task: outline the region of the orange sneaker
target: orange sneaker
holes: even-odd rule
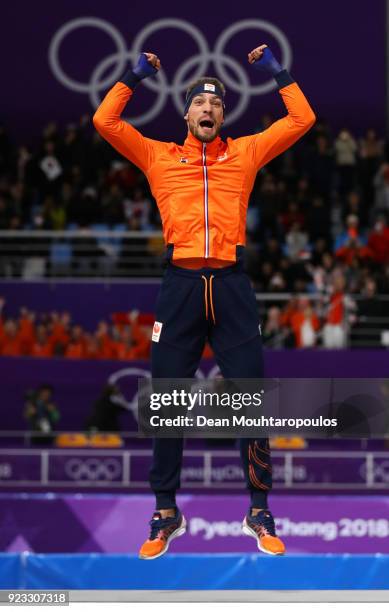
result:
[[[179,510],[177,509],[175,517],[162,518],[160,512],[156,511],[153,515],[152,519],[149,524],[151,528],[149,539],[144,542],[139,552],[139,559],[150,560],[161,556],[168,550],[170,542],[174,539],[184,534],[186,530],[186,520]]]
[[[269,510],[262,510],[255,516],[251,515],[251,508],[250,513],[246,515],[243,521],[242,528],[243,533],[255,538],[257,542],[258,549],[265,553],[272,555],[283,555],[285,552],[285,547],[281,539],[276,536],[274,518]]]

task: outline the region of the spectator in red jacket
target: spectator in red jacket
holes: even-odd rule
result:
[[[344,233],[337,238],[335,246],[335,254],[338,259],[350,266],[354,259],[367,259],[371,257],[370,249],[366,245],[365,237],[360,233],[359,226],[359,218],[355,215],[349,215],[346,220],[346,229]]]
[[[333,277],[333,285],[326,315],[326,323],[323,329],[323,343],[326,348],[343,348],[346,344],[346,331],[345,326],[346,322],[345,295],[345,289],[346,283],[344,275],[338,271]]]
[[[35,337],[31,347],[31,356],[36,357],[47,358],[52,356],[53,352],[53,348],[46,329],[45,325],[39,325],[36,330]]]
[[[65,357],[73,359],[82,359],[85,355],[85,340],[83,336],[83,331],[81,326],[75,325],[72,330],[70,342],[67,347],[65,353]]]
[[[35,319],[35,314],[24,307],[20,308],[19,327],[19,336],[21,344],[21,350],[24,355],[30,355],[35,338],[35,329],[34,325]]]
[[[385,264],[389,262],[389,228],[386,223],[386,217],[382,215],[377,218],[373,231],[370,234],[368,240],[368,246],[374,261],[379,264]]]
[[[117,341],[115,346],[116,352],[116,357],[123,360],[148,358],[150,346],[150,341],[138,323],[137,318],[133,318],[131,326],[126,326],[121,332],[121,337],[119,341]]]
[[[14,320],[10,319],[4,323],[0,349],[0,354],[3,356],[23,356],[22,347],[22,343],[19,334],[18,326]]]
[[[298,311],[291,316],[291,326],[294,332],[297,348],[307,348],[315,346],[317,339],[317,332],[320,326],[319,320],[313,309],[309,300],[305,298],[300,298]]]
[[[87,333],[84,337],[85,341],[85,347],[84,358],[89,359],[97,359],[101,358],[99,341],[95,335]]]
[[[50,323],[51,332],[49,336],[49,340],[52,346],[53,354],[63,356],[70,341],[70,333],[71,315],[67,312],[65,312],[60,315],[54,311],[51,315],[51,325]]]
[[[104,321],[100,321],[96,332],[95,337],[97,340],[99,348],[98,354],[100,359],[111,359],[115,358],[115,343],[111,337],[110,330],[108,324]]]

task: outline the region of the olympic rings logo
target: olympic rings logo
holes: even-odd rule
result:
[[[96,458],[89,458],[84,461],[80,459],[74,458],[66,462],[65,467],[65,472],[68,477],[76,481],[84,480],[89,481],[112,481],[121,476],[122,474],[122,468],[121,461],[113,458],[103,460]]]
[[[378,483],[389,484],[389,461],[387,460],[380,461],[379,459],[375,458],[373,468],[374,483]],[[360,475],[365,479],[367,478],[367,474],[366,463],[364,463],[360,469]]]
[[[210,63],[214,66],[218,75],[229,89],[239,95],[238,103],[233,110],[228,113],[225,124],[230,124],[239,119],[245,111],[252,96],[263,95],[273,90],[276,86],[273,79],[257,85],[252,85],[246,71],[238,61],[224,52],[227,44],[236,34],[249,29],[255,29],[273,36],[279,44],[282,56],[281,63],[286,69],[290,69],[292,62],[292,51],[288,40],[283,32],[276,26],[270,22],[258,19],[245,19],[228,26],[217,38],[213,52],[210,48],[202,32],[190,22],[176,18],[159,19],[150,23],[141,30],[134,40],[131,49],[127,49],[125,40],[116,27],[107,21],[96,17],[81,17],[67,22],[54,34],[49,46],[49,64],[53,73],[59,82],[72,91],[87,94],[93,107],[97,108],[101,101],[100,93],[112,86],[124,73],[129,62],[135,64],[139,55],[147,48],[146,42],[149,36],[164,28],[175,28],[181,30],[193,38],[198,47],[198,54],[184,61],[175,72],[172,83],[168,82],[165,72],[161,69],[154,78],[143,80],[144,86],[158,94],[157,100],[149,110],[142,114],[128,119],[134,125],[143,125],[155,119],[162,111],[170,94],[178,114],[182,117],[184,105],[184,94],[190,82],[206,74]],[[83,27],[97,28],[107,34],[115,44],[116,51],[100,61],[94,69],[88,82],[84,83],[72,78],[65,73],[59,61],[60,48],[65,38],[74,31]],[[107,70],[112,70],[107,77],[103,77]],[[227,69],[234,74],[233,79]]]
[[[148,370],[144,370],[141,368],[133,368],[131,367],[122,369],[112,374],[109,378],[107,382],[111,385],[116,385],[120,380],[124,378],[129,377],[136,380],[143,378],[151,379],[151,374]],[[135,420],[138,421],[138,403],[140,399],[138,390],[135,394],[130,401],[125,396],[124,399],[126,404],[126,408],[131,411]]]
[[[120,385],[120,381],[127,378],[140,381],[139,379],[144,378],[151,381],[151,371],[142,369],[130,367],[121,369],[115,372],[109,376],[107,383],[111,385]],[[135,420],[138,421],[138,404],[143,401],[143,398],[148,398],[150,389],[148,385],[144,385],[139,392],[138,389],[130,400],[124,396],[126,407],[129,411],[131,411]],[[195,374],[195,378],[199,380],[204,380],[207,378],[211,379],[220,374],[220,368],[215,364],[206,377],[199,367]]]

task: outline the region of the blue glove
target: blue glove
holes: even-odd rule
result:
[[[275,76],[282,71],[282,67],[276,59],[270,49],[266,47],[261,58],[253,63],[252,66],[257,70],[264,71],[274,76]]]
[[[144,52],[139,57],[136,66],[125,74],[120,81],[133,90],[134,90],[141,80],[153,75],[158,71],[151,63],[149,63]]]
[[[158,72],[156,68],[150,63],[149,63],[145,54],[146,53],[142,53],[138,59],[137,65],[133,68],[133,71],[139,78],[141,80],[148,77],[153,75]]]

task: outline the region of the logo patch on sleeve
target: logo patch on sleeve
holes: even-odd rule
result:
[[[159,342],[163,324],[161,322],[155,321],[153,328],[152,337],[152,341],[157,342]]]
[[[215,92],[215,86],[214,84],[206,83],[204,85],[204,91],[210,91]]]

